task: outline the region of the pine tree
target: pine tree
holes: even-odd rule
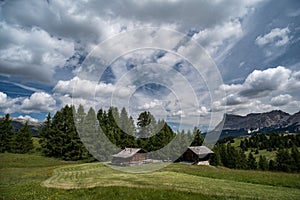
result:
[[[291,170],[292,159],[290,154],[288,150],[284,149],[279,149],[276,155],[277,170],[281,171],[290,172]]]
[[[66,160],[78,160],[82,159],[85,154],[85,148],[81,141],[76,129],[72,107],[66,106],[62,109],[62,115],[63,119],[62,124],[62,130],[61,130],[63,134],[62,137],[63,141],[63,151],[62,158]]]
[[[137,144],[136,143],[135,138],[137,134],[136,133],[136,132],[133,119],[130,117],[128,117],[128,114],[125,108],[123,107],[120,114],[118,125],[119,126],[115,128],[118,129],[118,130],[120,141],[118,145],[119,146],[123,149],[126,147],[136,147]]]
[[[204,140],[203,136],[201,135],[201,131],[196,127],[195,126],[193,131],[194,139],[191,145],[192,146],[201,146]]]
[[[67,105],[60,110],[62,111],[57,111],[52,120],[50,120],[50,115],[48,115],[43,132],[42,137],[42,149],[44,153],[48,156],[62,158],[66,160],[76,160],[83,159],[86,154],[86,150],[82,143],[76,130],[76,128],[73,113],[75,108]]]
[[[268,164],[267,160],[265,156],[260,155],[258,164],[259,168],[259,169],[264,170],[268,170]]]
[[[247,159],[245,154],[243,150],[238,148],[236,148],[237,153],[236,166],[237,169],[247,169]]]
[[[255,158],[251,152],[248,156],[247,164],[249,169],[257,169],[257,163]]]
[[[30,131],[27,121],[24,126],[17,132],[13,138],[13,147],[12,151],[15,153],[27,153],[34,148],[32,138],[32,134],[31,129]]]
[[[238,156],[239,156],[237,152],[233,146],[232,147],[230,143],[228,143],[226,147],[227,155],[227,162],[225,166],[229,168],[236,168],[236,161]]]
[[[153,115],[148,111],[144,111],[139,115],[137,125],[138,125],[140,129],[138,133],[138,137],[141,138],[147,138],[156,133],[155,130],[156,122]]]
[[[213,149],[214,154],[211,155],[210,161],[210,165],[217,166],[222,166],[221,157],[220,155],[218,146],[214,146],[216,147]]]
[[[41,140],[40,138],[39,142],[41,145],[43,153],[45,153],[47,156],[47,150],[48,140],[51,136],[50,137],[51,121],[51,116],[49,112],[46,118],[46,121],[44,122],[43,127],[40,133]]]
[[[269,162],[269,166],[268,169],[272,171],[276,170],[277,169],[276,162],[275,161],[271,159]]]
[[[229,156],[227,152],[227,149],[225,144],[219,144],[219,151],[221,159],[222,164],[226,167],[228,167]]]
[[[7,151],[11,151],[12,147],[12,139],[15,133],[11,123],[10,116],[9,114],[6,114],[4,118],[0,122],[0,153],[6,152]]]

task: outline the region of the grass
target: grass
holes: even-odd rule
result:
[[[34,154],[30,155],[8,154],[0,154],[0,199],[300,199],[300,174],[295,174],[254,171],[233,170],[208,166],[193,166],[176,163],[153,173],[149,173],[131,174],[112,169],[103,164],[98,162],[85,164],[71,162],[67,162]]]

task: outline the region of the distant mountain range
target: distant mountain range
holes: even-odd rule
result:
[[[24,119],[16,118],[11,118],[12,122],[12,125],[15,131],[17,131],[22,127],[23,127],[26,122],[28,122],[28,125],[32,132],[34,136],[36,136],[41,128],[43,127],[43,122],[38,122],[28,121]],[[3,118],[2,115],[1,117],[0,115],[0,122]]]
[[[252,113],[245,116],[236,115],[230,114],[225,115],[222,122],[215,128],[219,130],[222,128],[221,138],[230,137],[228,136],[238,137],[250,134],[261,133],[272,133],[281,132],[300,133],[300,111],[292,115],[291,115],[280,110],[274,110],[274,111],[263,113]],[[223,128],[222,126],[223,123]]]

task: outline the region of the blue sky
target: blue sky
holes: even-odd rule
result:
[[[159,117],[167,119],[171,124],[190,124],[193,117],[200,118],[200,126],[218,123],[219,117],[210,118],[226,112],[244,115],[251,112],[264,112],[276,109],[280,109],[289,113],[294,113],[300,111],[300,0],[222,0],[202,1],[158,0],[90,1],[86,0],[78,1],[39,0],[26,2],[1,0],[0,7],[0,116],[9,113],[13,116],[35,121],[43,121],[48,112],[53,114],[66,104],[83,104],[87,109],[91,106],[106,108],[111,105],[128,108],[130,114],[135,117],[143,110],[149,110]],[[142,38],[129,36],[131,31],[145,29],[155,27],[160,30],[170,30],[179,32],[183,37],[177,40],[168,35],[160,36],[161,45],[170,45],[170,49],[143,48],[126,50],[125,44],[133,44]],[[182,57],[192,42],[200,45],[207,58],[214,62],[222,79],[222,84],[210,86],[216,77],[203,77],[190,62]],[[92,59],[97,48],[103,51],[101,44],[106,41],[118,41],[118,34],[129,34],[126,39],[106,48],[106,54],[118,55],[110,64],[99,63]],[[190,58],[200,58],[203,52],[189,52]],[[218,94],[226,92],[225,96],[220,95],[212,99],[213,93]],[[103,65],[103,73],[99,73],[98,65]],[[191,101],[195,97],[198,105]],[[93,62],[98,64],[95,70]],[[203,63],[204,68],[210,66]],[[152,80],[149,84],[144,80]]]

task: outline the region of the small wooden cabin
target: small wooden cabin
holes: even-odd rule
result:
[[[185,162],[190,162],[195,164],[199,164],[203,163],[204,164],[208,164],[209,159],[211,154],[215,153],[207,147],[205,146],[191,146],[186,150],[180,158],[179,160]]]
[[[129,165],[133,163],[138,163],[143,161],[146,160],[146,153],[143,149],[137,148],[125,148],[120,152],[112,156],[113,157],[112,162],[112,164],[119,165]]]

